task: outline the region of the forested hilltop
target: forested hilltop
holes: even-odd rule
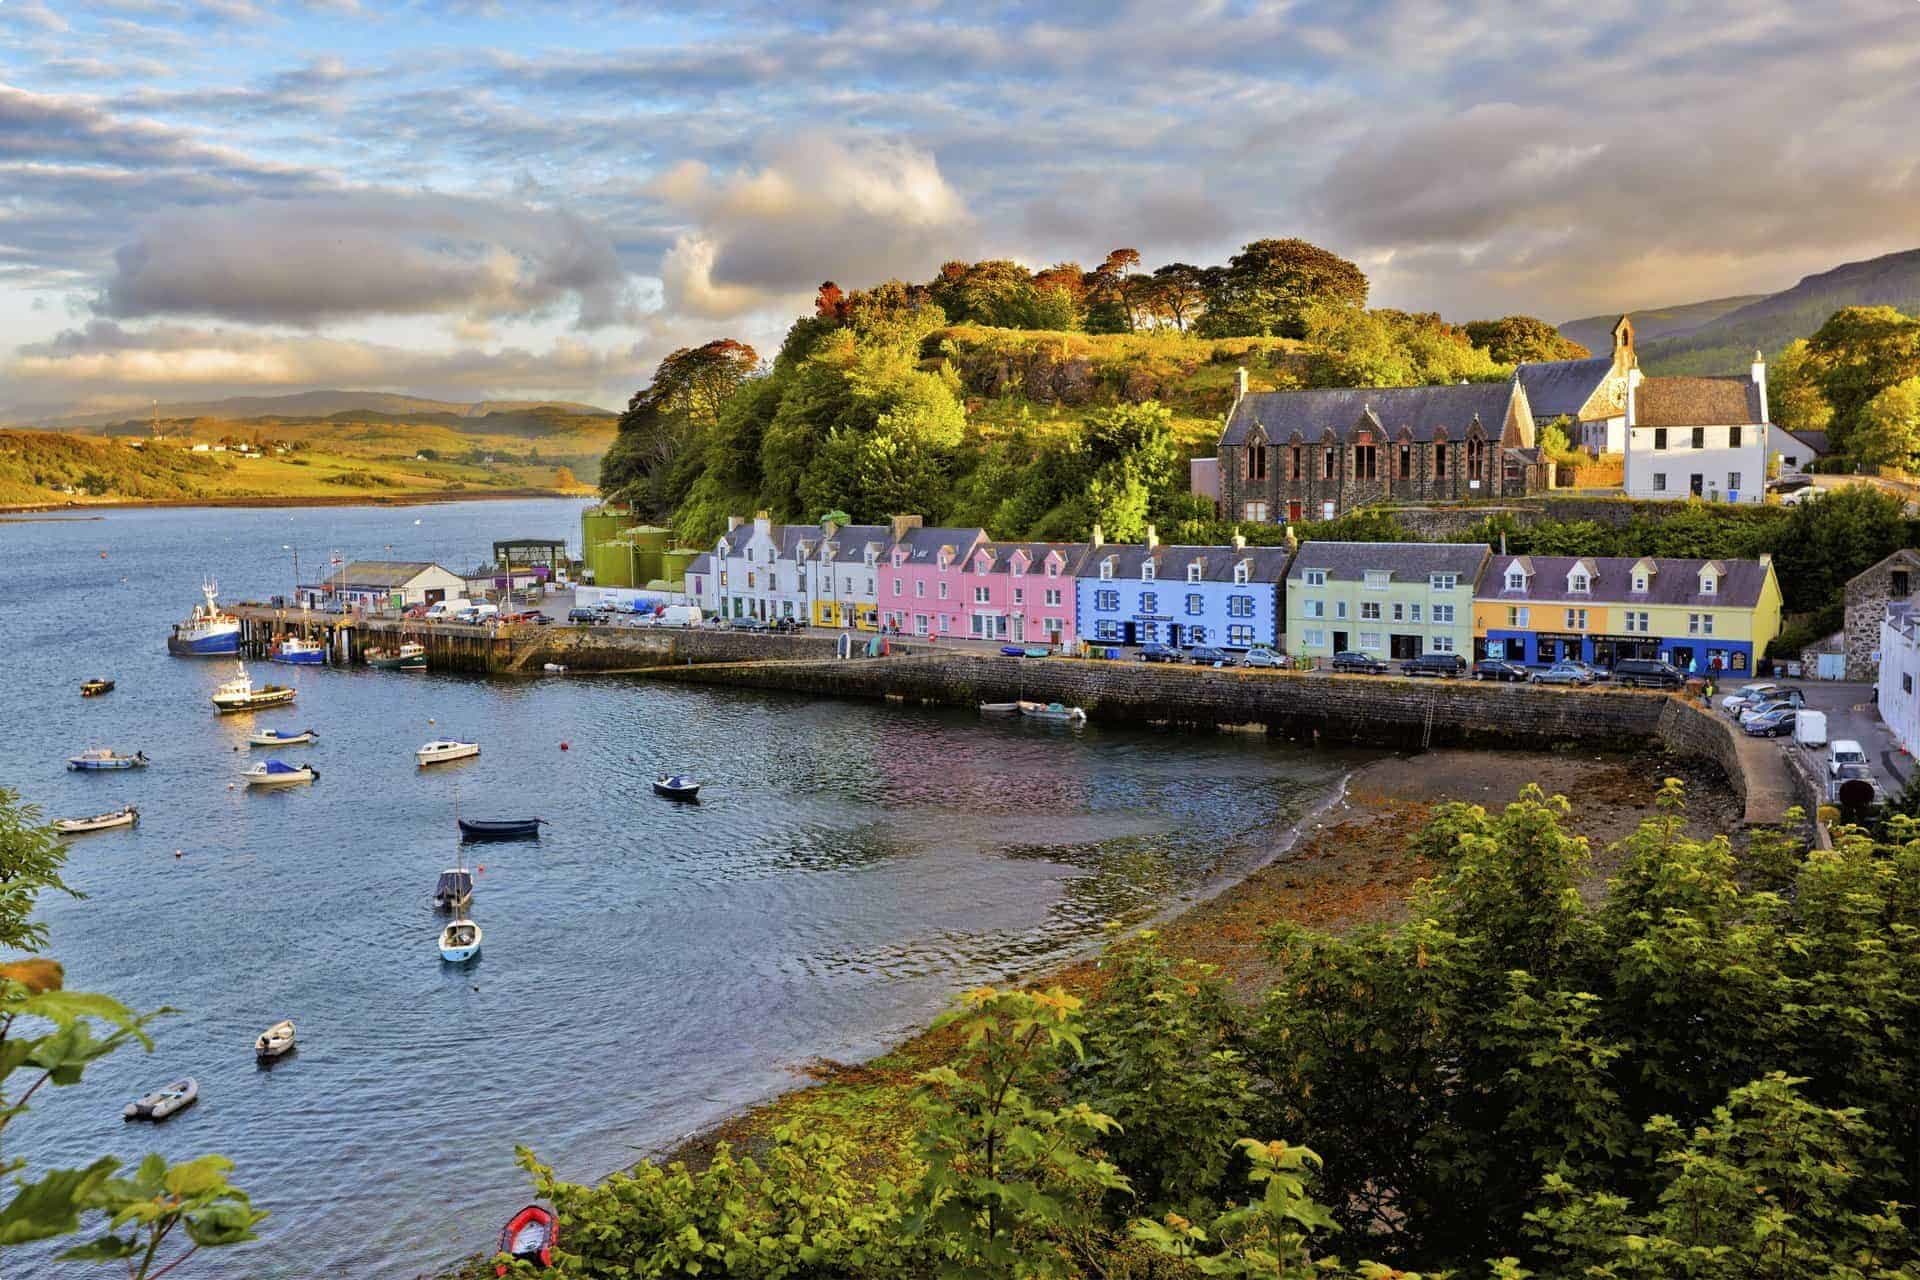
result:
[[[772,361],[732,338],[674,352],[630,403],[601,471],[602,492],[629,500],[647,517],[672,524],[682,541],[704,545],[732,514],[765,509],[780,520],[809,521],[836,509],[862,521],[916,511],[932,522],[984,526],[999,537],[1084,538],[1097,520],[1114,539],[1139,538],[1150,520],[1168,532],[1212,524],[1212,510],[1187,494],[1186,458],[1211,453],[1241,365],[1258,391],[1311,386],[1403,385],[1506,378],[1516,361],[1585,356],[1544,321],[1522,316],[1455,326],[1435,314],[1367,308],[1368,280],[1355,264],[1300,240],[1260,240],[1218,267],[1172,264],[1140,273],[1138,252],[1118,249],[1093,271],[1065,262],[1035,273],[1008,261],[949,262],[933,281],[847,292],[831,282],[821,286],[813,313],[796,321]]]

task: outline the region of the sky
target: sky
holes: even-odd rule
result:
[[[1837,263],[1920,246],[1920,0],[1352,0],[1342,3],[846,0],[585,2],[430,0],[0,0],[0,417],[330,387],[390,390],[455,400],[561,398],[619,407],[671,349],[736,336],[770,354],[821,281],[926,280],[953,257],[1096,264],[1115,246],[1138,248],[1144,264],[1221,262],[1252,238],[1300,235],[1357,261],[1373,280],[1372,302],[1464,320],[1524,311],[1552,320],[1782,288]]]

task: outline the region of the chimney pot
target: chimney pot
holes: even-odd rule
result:
[[[744,518],[734,515],[727,516],[727,528],[728,532],[732,532],[738,529],[744,522]]]
[[[1145,544],[1149,550],[1157,548],[1159,541],[1157,535],[1157,530],[1153,524],[1148,524],[1146,529],[1145,540]]]
[[[1236,369],[1236,398],[1243,397],[1248,393],[1248,374],[1245,367],[1241,366]]]
[[[1097,521],[1092,529],[1091,538],[1091,544],[1094,549],[1098,549],[1104,546],[1104,535],[1102,527]]]
[[[1236,551],[1243,551],[1246,546],[1246,540],[1243,534],[1236,529],[1231,538],[1231,544]]]

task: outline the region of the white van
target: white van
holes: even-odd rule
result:
[[[425,615],[428,619],[441,620],[453,617],[470,607],[466,599],[443,599],[430,604]]]
[[[1848,765],[1868,766],[1869,760],[1860,743],[1854,740],[1833,740],[1829,750],[1828,771],[1830,779],[1839,777],[1843,768]]]
[[[703,613],[699,607],[687,605],[669,605],[658,616],[656,625],[685,627],[696,626],[702,621]]]

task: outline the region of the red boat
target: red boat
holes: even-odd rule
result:
[[[501,1230],[497,1252],[545,1269],[553,1265],[553,1251],[558,1239],[557,1217],[549,1210],[537,1204],[526,1206],[515,1214]],[[505,1276],[509,1270],[506,1264],[497,1264],[496,1276]]]

